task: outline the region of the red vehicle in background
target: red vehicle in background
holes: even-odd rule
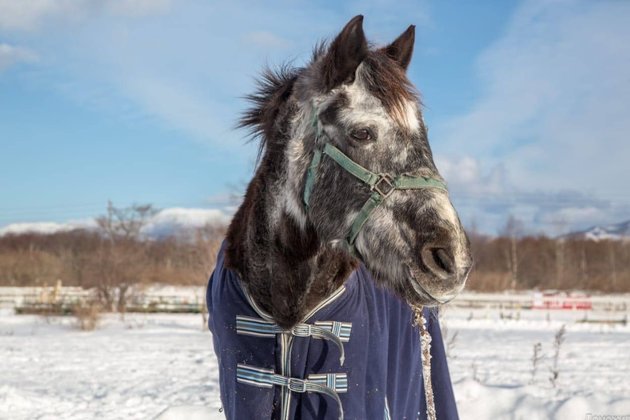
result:
[[[592,303],[590,295],[578,292],[570,292],[570,293],[554,291],[547,291],[545,292],[535,292],[533,295],[532,309],[546,309],[569,310],[592,310]]]

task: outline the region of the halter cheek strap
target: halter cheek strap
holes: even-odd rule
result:
[[[349,251],[357,256],[355,244],[357,238],[361,230],[374,211],[396,190],[406,190],[430,188],[435,188],[447,191],[446,185],[442,180],[432,177],[401,175],[394,176],[387,173],[375,173],[358,164],[329,142],[325,142],[322,149],[316,149],[309,165],[305,182],[303,200],[307,211],[308,208],[319,166],[324,155],[329,157],[346,171],[369,187],[371,194],[355,218],[345,239]],[[317,113],[315,109],[313,123],[316,128],[318,138],[322,136],[317,119]]]

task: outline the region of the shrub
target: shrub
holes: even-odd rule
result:
[[[81,303],[72,308],[72,314],[75,318],[77,327],[83,331],[91,331],[97,328],[101,320],[102,308],[98,303]]]

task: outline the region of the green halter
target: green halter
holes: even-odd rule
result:
[[[357,256],[355,243],[359,233],[373,212],[396,190],[403,190],[433,188],[447,190],[446,184],[439,179],[425,176],[391,175],[387,173],[375,173],[358,164],[329,142],[325,142],[323,148],[315,150],[310,164],[307,170],[307,175],[305,183],[303,201],[308,210],[309,202],[314,185],[317,172],[323,155],[328,156],[346,171],[367,185],[372,193],[355,218],[345,240],[349,251]],[[318,122],[316,108],[314,112],[313,124],[317,132],[317,140],[322,134]]]

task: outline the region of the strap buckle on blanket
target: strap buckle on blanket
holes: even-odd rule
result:
[[[328,340],[336,344],[339,349],[340,353],[340,365],[344,366],[343,365],[345,361],[345,354],[344,347],[339,336],[336,335],[332,332],[317,325],[307,324],[298,324],[290,330],[293,336],[300,337],[313,337]]]
[[[275,337],[276,334],[291,334],[297,337],[311,337],[328,340],[332,342],[339,348],[340,354],[340,364],[343,365],[345,361],[345,353],[343,343],[349,341],[352,325],[351,323],[340,322],[336,321],[323,321],[313,324],[301,323],[296,325],[290,330],[285,330],[273,322],[257,318],[237,314],[236,321],[237,334],[241,334],[262,337]]]
[[[348,385],[346,373],[312,374],[306,379],[287,377],[277,374],[273,370],[267,369],[259,368],[243,364],[237,364],[237,381],[246,384],[265,388],[269,388],[275,385],[286,387],[291,391],[299,393],[310,392],[320,393],[328,396],[332,398],[337,402],[339,410],[339,419],[343,420],[344,417],[342,404],[338,394],[347,392]]]
[[[288,379],[287,387],[293,392],[304,393],[307,389],[307,385],[306,381],[303,380],[298,378],[291,377],[286,379]]]

